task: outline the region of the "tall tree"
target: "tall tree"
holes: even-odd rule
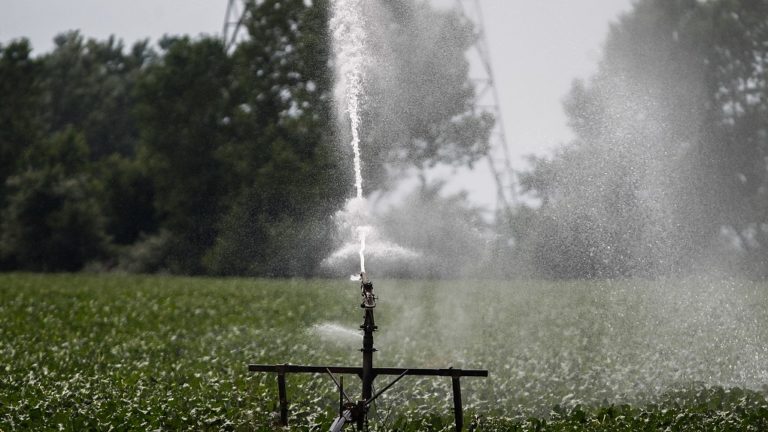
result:
[[[216,224],[222,211],[222,199],[227,190],[229,172],[222,160],[222,150],[227,142],[228,117],[230,99],[228,93],[231,70],[231,62],[220,40],[207,38],[194,41],[187,37],[164,38],[160,43],[161,56],[145,70],[137,85],[137,109],[141,130],[142,148],[141,157],[155,183],[155,205],[163,226],[172,234],[169,268],[175,272],[198,273],[203,271],[201,257],[216,239]]]
[[[144,174],[125,182],[126,171],[136,163],[133,159],[139,133],[132,112],[133,84],[151,54],[146,42],[137,43],[128,54],[124,54],[122,44],[111,38],[104,42],[86,40],[75,31],[56,36],[54,50],[35,59],[30,58],[31,48],[26,41],[15,42],[3,49],[4,58],[0,63],[4,112],[0,113],[3,185],[8,178],[9,203],[0,198],[5,218],[3,226],[9,230],[3,234],[5,256],[13,257],[17,267],[45,270],[78,269],[87,260],[106,257],[108,233],[120,244],[135,242],[141,230],[154,229],[150,194],[135,186],[148,184]],[[74,164],[71,158],[73,154],[87,159]],[[42,256],[28,254],[27,240],[32,246],[31,252],[46,254]],[[82,250],[76,251],[80,240],[84,241]],[[43,244],[55,243],[57,238],[60,242],[46,248]],[[65,247],[64,241],[71,243],[71,248]],[[93,218],[88,228],[87,217]],[[110,223],[105,222],[105,211]],[[81,145],[87,148],[76,151]]]
[[[330,103],[331,76],[328,64],[327,1],[316,1],[309,5],[300,0],[283,1],[267,0],[249,5],[249,20],[245,23],[251,38],[238,46],[234,54],[235,70],[232,94],[237,107],[230,118],[235,137],[222,153],[232,168],[231,173],[236,182],[228,200],[232,203],[220,226],[220,237],[206,259],[210,270],[221,274],[310,275],[328,250],[330,215],[339,207],[342,198],[351,186],[334,153]]]
[[[99,200],[100,186],[93,174],[93,164],[88,161],[88,149],[84,137],[72,128],[68,128],[26,149],[24,169],[8,179],[8,203],[2,212],[0,220],[0,260],[12,264],[13,268],[37,271],[79,271],[88,261],[104,259],[108,253],[109,241],[105,232],[105,221]]]
[[[702,5],[704,18],[714,29],[708,40],[706,83],[709,96],[707,118],[708,138],[702,145],[701,159],[706,169],[701,178],[716,209],[714,222],[736,236],[742,250],[754,264],[753,269],[768,277],[768,44],[768,3],[759,0],[719,1]]]
[[[90,157],[95,160],[112,154],[133,155],[138,137],[138,130],[132,110],[134,85],[143,68],[153,55],[147,42],[139,42],[126,54],[122,43],[111,36],[104,42],[91,39],[87,40],[77,32],[69,32],[56,36],[55,46],[52,52],[41,57],[42,64],[45,69],[43,86],[46,94],[45,122],[51,132],[56,132],[72,126],[82,131],[90,149]]]
[[[42,98],[40,82],[42,76],[40,62],[31,57],[32,48],[26,39],[10,42],[7,46],[0,45],[0,109],[0,210],[5,204],[5,181],[18,170],[22,154],[43,136],[40,118]]]
[[[108,218],[107,230],[117,244],[131,244],[144,232],[152,232],[156,227],[153,206],[153,184],[136,159],[139,136],[139,130],[134,111],[135,85],[145,66],[156,56],[146,41],[139,41],[126,51],[121,42],[113,37],[103,41],[85,38],[77,32],[69,32],[56,36],[54,50],[40,57],[42,73],[41,86],[45,103],[40,114],[47,134],[56,134],[71,127],[81,133],[89,149],[89,159],[99,162],[100,169],[93,173],[102,181],[101,196],[102,206]]]
[[[768,47],[759,42],[768,38],[768,5],[762,1],[742,0],[701,2],[696,0],[642,0],[610,30],[598,72],[587,85],[576,81],[565,106],[577,138],[551,160],[539,160],[524,181],[525,186],[542,200],[536,227],[528,238],[539,270],[554,276],[591,276],[650,275],[680,272],[717,254],[723,230],[730,227],[745,242],[745,249],[758,246],[765,237],[766,152],[768,148],[768,92],[765,63],[768,58]]]

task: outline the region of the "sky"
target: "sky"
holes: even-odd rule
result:
[[[561,103],[575,78],[585,79],[595,72],[609,24],[631,8],[632,0],[480,0],[481,9],[508,146],[514,168],[519,169],[526,167],[525,156],[530,154],[545,155],[572,138]],[[3,0],[0,22],[0,44],[21,37],[29,38],[37,55],[53,48],[53,36],[66,30],[79,29],[84,36],[102,39],[114,34],[128,45],[146,37],[156,42],[163,34],[220,35],[223,27],[227,0]],[[453,173],[447,191],[468,190],[473,203],[490,208],[494,206],[496,193],[486,163],[479,163],[474,171]],[[452,5],[456,0],[431,0],[438,6]],[[468,6],[474,1],[461,0]]]

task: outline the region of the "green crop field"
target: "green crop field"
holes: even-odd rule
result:
[[[768,285],[739,281],[529,282],[429,282],[374,280],[378,297],[375,365],[379,366],[484,368],[491,377],[462,379],[467,424],[478,430],[768,430]],[[225,279],[103,275],[40,275],[4,274],[0,282],[0,430],[274,430],[277,394],[274,375],[247,373],[247,363],[290,363],[359,365],[361,340],[356,330],[361,321],[358,285],[350,281]],[[372,416],[374,430],[426,431],[452,429],[450,379],[406,377],[378,401]],[[328,430],[338,397],[328,376],[288,376],[291,421],[295,430]],[[359,393],[358,379],[345,376],[348,392]],[[377,385],[385,386],[387,377],[379,377]]]

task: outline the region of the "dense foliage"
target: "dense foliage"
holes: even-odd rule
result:
[[[228,54],[219,40],[165,37],[156,49],[141,41],[126,52],[121,42],[86,40],[76,32],[59,35],[53,51],[34,58],[24,39],[1,47],[0,78],[3,102],[1,147],[3,151],[0,244],[0,263],[6,268],[37,270],[78,270],[87,264],[136,271],[168,270],[181,273],[307,274],[321,257],[328,237],[321,231],[304,237],[310,248],[297,248],[295,238],[339,206],[346,189],[338,179],[344,177],[332,154],[333,143],[327,129],[330,108],[325,2],[309,6],[300,1],[270,2],[253,5],[248,26],[252,37]],[[290,246],[295,264],[276,253]]]
[[[768,314],[765,285],[740,282],[670,281],[664,286],[646,283],[438,283],[375,281],[378,296],[375,363],[384,366],[488,368],[491,377],[462,379],[467,424],[477,423],[477,431],[554,430],[765,430],[768,425],[768,406],[765,396],[767,332],[763,325]],[[247,363],[360,364],[359,290],[355,283],[332,281],[222,279],[136,276],[38,275],[0,274],[0,429],[9,432],[19,430],[274,430],[276,399],[275,377],[247,372]],[[403,379],[377,402],[372,419],[376,431],[451,431],[450,379]],[[289,375],[290,418],[296,430],[326,430],[338,399],[331,381],[325,376]],[[352,395],[360,391],[358,379],[347,375],[344,385]]]
[[[331,248],[331,217],[351,194],[351,161],[345,139],[337,135],[333,104],[333,60],[328,32],[328,1],[269,0],[249,4],[244,26],[249,36],[228,53],[220,39],[167,36],[154,46],[142,41],[127,49],[116,38],[98,42],[71,31],[56,37],[54,50],[35,57],[26,39],[0,45],[0,246],[0,268],[44,271],[77,270],[85,267],[149,272],[162,270],[184,274],[312,275]],[[463,42],[433,58],[407,51],[423,62],[418,69],[406,62],[388,71],[390,81],[404,76],[436,78],[439,71],[452,79],[438,79],[430,91],[437,95],[452,90],[442,101],[434,99],[411,120],[420,124],[399,131],[399,142],[380,136],[366,140],[366,173],[371,191],[386,184],[386,166],[473,162],[486,151],[488,121],[470,113],[472,92],[463,55],[472,31],[453,14],[402,2],[387,19],[394,26],[379,46],[393,49],[381,62],[403,57],[398,52],[412,49],[422,22],[438,19],[442,23],[433,38]],[[396,160],[395,155],[411,154],[416,142],[428,145],[417,160]],[[367,115],[368,122],[379,124],[384,113]],[[386,144],[386,156],[370,150]],[[367,105],[368,112],[381,105],[375,101]]]

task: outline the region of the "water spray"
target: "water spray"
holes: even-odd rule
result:
[[[272,372],[277,374],[280,415],[280,425],[288,426],[288,407],[286,385],[286,375],[290,373],[317,373],[329,375],[339,391],[339,413],[329,430],[333,432],[341,432],[347,424],[355,424],[358,431],[368,432],[368,411],[371,403],[407,375],[436,376],[451,376],[452,382],[456,432],[463,430],[463,413],[460,382],[462,376],[488,377],[488,370],[392,368],[378,368],[373,366],[374,342],[373,334],[379,328],[375,325],[374,314],[376,299],[373,284],[368,277],[365,266],[365,254],[366,238],[372,228],[358,221],[356,230],[360,243],[359,253],[360,263],[359,279],[362,299],[360,306],[364,311],[363,322],[360,328],[363,334],[361,367],[293,365],[287,363],[276,365],[252,364],[248,367],[251,372]],[[339,100],[346,100],[346,111],[349,115],[351,128],[351,141],[354,157],[355,183],[356,199],[364,203],[360,151],[360,98],[362,91],[362,77],[364,53],[364,23],[361,13],[363,0],[334,0],[331,24],[341,87],[345,96]],[[362,381],[361,397],[354,402],[344,391],[343,374],[357,375]],[[378,392],[373,395],[373,381],[380,375],[397,376]],[[342,374],[337,380],[335,374]]]
[[[356,198],[360,200],[364,199],[360,145],[360,101],[362,93],[365,39],[364,20],[361,14],[362,6],[362,0],[336,0],[332,2],[333,10],[330,26],[332,31],[336,55],[338,86],[338,91],[344,93],[338,99],[346,102],[345,110],[349,117],[351,130],[351,144],[353,151],[353,165],[354,169]],[[360,240],[360,253],[361,273],[365,272],[364,256],[366,228],[361,225],[358,229]]]
[[[339,80],[339,91],[343,91],[344,95],[338,100],[346,100],[346,105],[345,109],[349,116],[351,129],[351,146],[353,146],[356,198],[363,199],[359,129],[360,123],[360,98],[362,91],[365,37],[364,22],[361,12],[362,6],[362,0],[337,0],[332,2],[333,6],[333,12],[330,24],[333,36]]]
[[[359,252],[360,262],[360,269],[361,275],[365,274],[366,270],[365,269],[365,254],[364,256],[366,237],[370,231],[371,227],[367,226],[360,226],[356,228],[359,235],[360,241],[360,248]]]

